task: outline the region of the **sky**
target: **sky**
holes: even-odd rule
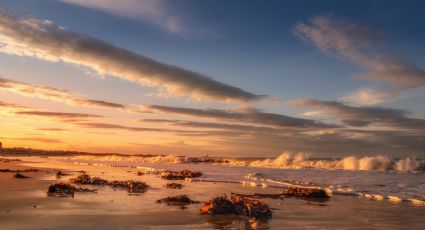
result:
[[[66,0],[12,1],[0,0],[0,139],[4,147],[25,147],[41,149],[136,154],[172,154],[193,156],[272,157],[285,151],[306,153],[313,157],[341,157],[349,155],[388,155],[394,157],[425,157],[425,36],[425,1],[300,1],[132,0]]]

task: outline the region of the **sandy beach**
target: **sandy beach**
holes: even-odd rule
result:
[[[0,230],[54,230],[223,229],[282,229],[425,230],[425,0],[325,0],[236,0],[230,1],[208,0],[0,0]]]
[[[1,185],[0,190],[0,220],[3,229],[421,229],[425,227],[424,214],[425,206],[417,206],[404,202],[375,201],[354,196],[333,195],[328,201],[319,202],[312,200],[289,198],[283,200],[267,198],[261,200],[271,206],[273,217],[267,221],[255,221],[241,216],[201,215],[199,210],[203,203],[214,197],[221,196],[226,193],[235,193],[248,194],[259,193],[276,194],[282,189],[274,188],[253,187],[235,183],[192,182],[185,180],[177,180],[185,186],[181,189],[166,189],[165,184],[170,181],[160,179],[157,174],[136,175],[141,169],[117,167],[102,167],[90,165],[81,165],[57,163],[43,163],[40,158],[20,157],[21,161],[0,162],[0,168],[15,170],[38,169],[38,172],[22,172],[21,174],[32,178],[19,179],[14,177],[14,172],[0,172]],[[129,195],[125,190],[102,186],[87,185],[81,187],[97,189],[97,193],[77,192],[74,197],[51,197],[46,194],[47,187],[52,183],[61,181],[68,182],[70,178],[79,175],[80,171],[109,180],[132,180],[146,182],[150,187],[147,192],[137,195]],[[181,195],[186,193],[192,199],[201,203],[182,206],[173,206],[157,203],[156,200],[169,196]],[[55,173],[59,170],[68,175],[57,178]]]

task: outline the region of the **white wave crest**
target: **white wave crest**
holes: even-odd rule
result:
[[[351,170],[358,170],[373,171],[377,170],[381,171],[388,170],[392,170],[402,172],[407,172],[422,171],[425,162],[416,160],[413,158],[409,158],[394,160],[387,156],[377,155],[379,156],[367,156],[361,157],[351,156],[337,160],[308,160],[308,154],[302,153],[296,153],[284,152],[275,159],[256,160],[250,163],[243,162],[243,164],[253,167],[262,167],[285,168],[297,169],[304,168],[336,169]],[[233,165],[241,165],[236,162],[232,162]]]
[[[172,163],[176,164],[189,162],[187,157],[173,155],[169,155],[147,156],[133,156],[117,155],[113,154],[111,155],[103,155],[99,156],[91,155],[82,155],[74,156],[67,159],[81,161],[86,161],[119,162],[125,161],[130,162],[138,162],[161,163]]]

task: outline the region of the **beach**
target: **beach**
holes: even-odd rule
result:
[[[277,194],[283,189],[278,186],[261,186],[245,183],[236,183],[228,181],[216,182],[205,182],[193,180],[176,180],[185,186],[181,189],[166,189],[165,184],[171,181],[161,179],[155,174],[145,172],[152,171],[152,167],[115,167],[96,164],[78,164],[38,157],[19,157],[20,161],[0,162],[0,168],[15,170],[35,169],[40,170],[35,172],[22,172],[21,174],[32,178],[17,179],[12,172],[0,172],[1,183],[0,192],[0,220],[3,229],[421,229],[425,227],[424,214],[425,206],[387,200],[375,200],[364,197],[334,194],[328,201],[321,201],[295,198],[275,199],[267,198],[259,199],[269,205],[273,214],[270,220],[255,220],[241,216],[201,215],[199,210],[202,204],[215,197],[230,193],[251,194],[257,193],[266,194]],[[49,185],[55,182],[68,182],[70,178],[80,175],[80,171],[109,180],[130,180],[146,182],[150,187],[144,194],[130,195],[124,190],[103,186],[87,185],[82,187],[98,190],[94,193],[86,192],[78,192],[72,197],[60,197],[48,196],[46,192]],[[186,194],[192,199],[201,203],[178,206],[157,203],[158,198]],[[161,163],[163,167],[188,168],[188,164]],[[56,174],[58,170],[67,175],[57,178]],[[207,168],[212,166],[196,164],[196,168]],[[143,175],[137,174],[144,170]]]

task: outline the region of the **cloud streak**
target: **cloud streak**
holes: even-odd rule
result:
[[[327,16],[314,17],[309,23],[298,23],[295,28],[295,33],[304,40],[312,42],[316,47],[325,53],[347,60],[370,70],[366,73],[359,75],[360,78],[368,80],[385,82],[391,84],[391,87],[384,89],[375,89],[367,88],[361,89],[346,96],[344,99],[360,104],[376,104],[393,98],[393,97],[406,90],[425,86],[425,70],[394,57],[383,53],[378,50],[378,45],[380,34],[378,31],[366,26],[356,24],[340,18]]]
[[[180,136],[203,137],[235,137],[245,135],[239,131],[228,130],[224,131],[215,131],[207,130],[209,131],[201,130],[186,130],[188,129],[182,130],[177,129],[157,128],[133,127],[115,124],[107,123],[94,123],[86,122],[84,123],[76,123],[76,125],[83,128],[98,129],[108,129],[128,131],[137,132],[153,132],[170,133],[174,133]]]
[[[42,131],[50,131],[54,132],[63,131],[67,131],[67,129],[59,128],[37,128],[37,130]]]
[[[139,20],[153,25],[175,34],[183,35],[192,33],[192,29],[189,28],[189,22],[184,19],[179,13],[173,11],[164,0],[122,0],[118,1],[112,0],[60,0],[64,2],[110,13],[119,16]]]
[[[62,102],[69,104],[82,106],[93,107],[99,107],[117,109],[123,109],[126,107],[124,105],[116,103],[108,102],[100,100],[95,100],[83,98],[76,95],[66,90],[50,87],[30,84],[16,81],[0,77],[0,89],[8,90],[22,95],[29,96],[34,96],[46,99]]]
[[[25,106],[17,105],[18,104],[9,103],[2,101],[0,101],[0,107],[12,109],[19,109],[26,108]]]
[[[114,129],[131,131],[142,132],[170,132],[171,130],[156,128],[133,127],[132,127],[114,124],[104,123],[78,123],[77,125],[81,127],[87,128],[104,129]]]
[[[13,114],[20,115],[36,116],[43,117],[47,117],[61,119],[66,119],[64,120],[72,119],[70,120],[79,119],[96,118],[100,118],[104,117],[100,115],[81,113],[73,113],[57,112],[39,111],[34,110],[30,111],[17,111]]]
[[[60,140],[52,138],[36,137],[0,137],[3,139],[15,140],[24,141],[38,142],[54,144],[57,144],[64,143]]]
[[[227,121],[237,123],[248,123],[283,128],[335,128],[336,126],[308,119],[297,118],[279,114],[261,112],[261,111],[251,109],[247,109],[235,111],[220,110],[214,109],[200,109],[154,105],[145,105],[141,106],[142,112],[150,111],[163,113],[184,115],[196,117],[208,118],[223,121]]]
[[[142,55],[118,47],[104,41],[68,31],[50,21],[31,18],[21,19],[12,16],[4,10],[0,10],[0,37],[1,41],[0,52],[17,55],[28,56],[51,61],[61,61],[89,68],[102,75],[108,75],[117,77],[121,79],[139,83],[141,85],[163,89],[175,95],[188,96],[200,100],[211,100],[233,102],[249,102],[263,99],[264,96],[254,94],[241,89],[212,79],[195,72],[171,65],[162,63]]]
[[[279,129],[269,127],[259,126],[247,125],[243,125],[223,123],[201,122],[194,121],[178,120],[156,119],[142,119],[139,121],[149,123],[165,123],[169,124],[173,126],[189,128],[215,129],[226,130],[236,131],[263,132],[281,132],[281,130]]]
[[[403,110],[378,107],[356,107],[347,105],[340,102],[332,101],[323,101],[312,99],[305,99],[301,100],[298,100],[295,104],[300,107],[306,107],[318,109],[338,119],[347,125],[354,127],[362,127],[374,124],[381,125],[387,127],[400,128],[404,130],[419,130],[424,133],[425,129],[425,119],[413,118],[408,117],[408,113]]]

